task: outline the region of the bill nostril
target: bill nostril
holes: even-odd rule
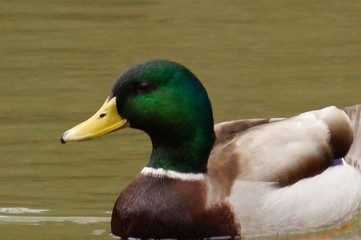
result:
[[[106,116],[106,113],[101,113],[99,116],[99,118],[102,118]]]

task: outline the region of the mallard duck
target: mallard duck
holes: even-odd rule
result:
[[[195,238],[229,236],[258,236],[316,231],[338,226],[352,218],[361,208],[361,196],[360,147],[355,145],[359,142],[360,105],[343,110],[333,107],[308,112],[286,119],[252,119],[226,122],[214,125],[211,105],[206,91],[196,76],[181,64],[164,60],[155,60],[138,64],[125,71],[116,81],[109,96],[98,112],[86,121],[65,132],[61,138],[61,143],[91,139],[125,127],[140,129],[149,135],[152,142],[153,149],[148,163],[137,177],[120,193],[112,212],[111,230],[114,235],[124,238]]]

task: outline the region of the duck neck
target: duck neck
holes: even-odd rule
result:
[[[201,130],[196,130],[189,135],[185,134],[173,134],[168,132],[163,135],[158,133],[155,135],[150,135],[152,140],[153,148],[150,160],[147,166],[154,168],[160,168],[166,170],[170,170],[183,173],[207,173],[207,164],[209,156],[215,140],[215,136],[212,125],[212,128],[207,131]]]

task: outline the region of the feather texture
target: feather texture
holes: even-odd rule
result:
[[[344,110],[350,118],[351,119],[354,135],[354,140],[352,145],[350,149],[345,158],[347,162],[360,170],[361,170],[361,117],[361,104],[357,105],[355,105],[350,107],[346,107]]]

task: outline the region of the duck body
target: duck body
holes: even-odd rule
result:
[[[66,132],[61,138],[62,142],[86,140],[128,126],[142,130],[150,136],[153,147],[149,162],[139,175],[120,194],[113,209],[111,225],[112,233],[123,238],[188,238],[253,236],[313,232],[337,226],[351,219],[361,209],[361,191],[360,152],[354,144],[361,144],[359,139],[360,106],[351,107],[345,111],[332,107],[305,113],[286,119],[259,119],[239,120],[213,125],[212,109],[206,92],[199,80],[187,69],[181,65],[170,61],[157,60],[136,65],[129,69],[118,78],[110,95],[100,110],[90,119]],[[334,165],[334,159],[344,158],[350,164]]]
[[[221,123],[215,126],[216,133],[219,138],[209,158],[208,173],[214,178],[212,183],[219,201],[226,199],[231,205],[242,228],[242,235],[251,237],[295,233],[312,232],[327,229],[333,226],[338,226],[353,217],[361,209],[361,177],[360,170],[348,164],[333,165],[333,160],[344,156],[350,162],[347,154],[353,141],[354,132],[350,118],[345,112],[335,107],[328,107],[323,109],[305,113],[287,119],[245,120]],[[250,125],[250,121],[257,125],[245,129],[244,125]]]

